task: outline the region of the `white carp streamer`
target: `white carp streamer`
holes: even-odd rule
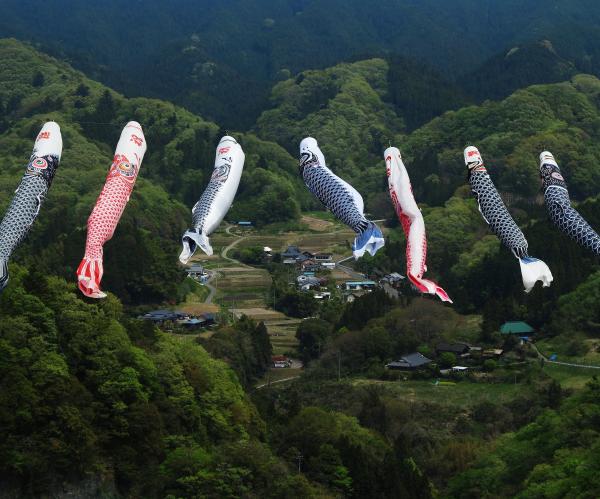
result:
[[[193,227],[184,233],[182,237],[183,249],[179,258],[182,263],[186,264],[199,246],[209,256],[213,254],[213,249],[208,238],[220,224],[231,206],[236,194],[242,174],[245,159],[245,155],[241,147],[232,136],[223,136],[216,149],[215,166],[209,183],[199,200],[192,209],[193,219]]]
[[[425,224],[422,214],[414,198],[409,176],[401,157],[400,151],[395,147],[389,147],[384,153],[390,195],[407,240],[406,252],[407,270],[407,275],[412,284],[422,293],[434,294],[439,297],[442,301],[452,303],[446,291],[434,282],[423,278],[423,274],[427,271],[426,263],[427,247]]]
[[[384,244],[384,239],[381,231],[374,222],[367,220],[364,214],[364,203],[361,195],[349,184],[334,174],[326,165],[324,156],[314,138],[308,137],[301,141],[300,148],[300,173],[307,187],[336,217],[350,227],[357,235],[352,246],[353,254],[355,259],[362,257],[366,251],[373,256]]]
[[[112,237],[128,201],[137,178],[146,149],[146,143],[142,128],[137,122],[131,121],[124,127],[115,151],[114,159],[107,176],[105,184],[98,198],[95,206],[88,220],[88,228],[85,255],[77,270],[78,284],[79,288],[83,294],[91,298],[103,298],[107,295],[99,289],[100,284],[103,274],[103,245]]]
[[[38,215],[41,207],[46,197],[59,164],[62,152],[62,138],[59,125],[54,122],[47,122],[43,126],[36,139],[32,153],[26,170],[0,225],[0,292],[6,287],[9,279],[8,262],[14,250],[26,236]]]
[[[477,200],[480,212],[492,231],[513,254],[519,260],[525,292],[530,292],[535,285],[537,281],[541,281],[544,287],[548,287],[553,280],[552,272],[543,261],[528,255],[528,243],[524,235],[509,213],[490,177],[484,165],[481,155],[476,147],[470,146],[464,150],[464,158],[469,174],[469,182],[472,192]]]

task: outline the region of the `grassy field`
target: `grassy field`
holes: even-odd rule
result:
[[[557,354],[556,360],[566,362],[595,365],[600,366],[600,339],[596,339],[580,337],[572,337],[566,338],[562,336],[539,340],[535,342],[538,349],[541,353],[548,357],[553,354]],[[572,343],[578,343],[587,347],[587,353],[582,355],[572,354],[570,350]]]
[[[545,363],[544,372],[560,383],[562,388],[569,389],[580,389],[584,387],[586,383],[590,381],[594,375],[600,375],[597,369],[588,369]]]
[[[274,355],[283,355],[285,354],[293,356],[297,355],[296,349],[298,344],[295,334],[300,320],[290,318],[283,320],[274,320],[266,323],[270,337]]]
[[[425,401],[438,403],[443,402],[451,406],[464,407],[486,401],[497,403],[507,402],[515,398],[518,394],[531,389],[526,385],[521,384],[503,383],[492,384],[463,381],[454,383],[442,380],[436,385],[433,380],[384,381],[360,379],[354,382],[355,386],[377,385],[383,388],[395,397],[408,402]]]

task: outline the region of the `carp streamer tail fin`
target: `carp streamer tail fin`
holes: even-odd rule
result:
[[[383,235],[378,226],[374,223],[369,221],[366,229],[354,239],[354,243],[352,247],[354,258],[357,259],[363,256],[366,251],[373,257],[379,249],[384,246],[385,243]]]
[[[442,288],[436,283],[430,280],[422,278],[419,278],[410,273],[409,272],[408,277],[411,282],[420,292],[424,293],[433,294],[437,296],[444,302],[453,303],[446,291]]]
[[[179,258],[182,264],[186,264],[199,246],[209,257],[213,254],[213,249],[207,236],[192,229],[185,232],[182,238],[183,249]]]
[[[551,272],[547,265],[541,260],[528,256],[519,259],[523,282],[525,290],[528,294],[535,285],[537,281],[541,281],[544,287],[549,287],[551,282],[554,280]]]
[[[100,290],[99,286],[103,275],[103,266],[101,258],[92,259],[84,257],[77,270],[78,286],[82,293],[86,296],[92,298],[102,298],[106,297],[106,294]]]

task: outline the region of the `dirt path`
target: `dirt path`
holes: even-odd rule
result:
[[[300,376],[295,376],[291,377],[285,378],[279,380],[273,381],[269,383],[266,383],[256,386],[256,389],[260,389],[277,383],[287,382],[288,381],[300,378]]]

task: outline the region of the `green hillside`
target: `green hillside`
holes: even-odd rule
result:
[[[259,388],[256,381],[268,371],[273,350],[267,326],[243,317],[201,335],[167,334],[132,317],[139,307],[180,303],[189,289],[177,261],[180,235],[190,221],[190,209],[209,180],[217,141],[225,129],[167,101],[123,96],[54,59],[16,40],[0,40],[0,144],[5,166],[0,172],[0,211],[5,209],[23,172],[37,129],[49,118],[60,123],[64,141],[63,160],[38,220],[11,264],[11,284],[0,296],[0,467],[0,495],[31,497],[66,494],[94,497],[359,497],[557,497],[572,487],[582,498],[599,489],[591,470],[597,460],[597,390],[589,370],[574,373],[564,366],[544,366],[534,349],[497,333],[505,320],[525,320],[537,330],[539,351],[596,362],[600,345],[598,306],[599,261],[549,224],[541,198],[537,156],[542,149],[551,149],[560,163],[579,211],[600,230],[600,81],[594,75],[572,74],[568,63],[564,81],[518,88],[498,84],[504,99],[466,106],[470,98],[443,78],[401,58],[371,58],[283,76],[250,132],[235,133],[246,154],[245,172],[229,220],[253,220],[256,233],[229,253],[261,271],[261,289],[275,307],[306,320],[278,324],[286,330],[286,350],[306,363],[297,380]],[[390,144],[400,147],[425,219],[428,236],[428,273],[454,298],[453,308],[402,285],[398,300],[379,290],[345,303],[332,272],[325,274],[334,299],[321,304],[290,286],[291,267],[260,259],[262,243],[335,239],[336,255],[345,252],[345,233],[316,210],[311,215],[325,233],[286,232],[308,210],[323,209],[300,181],[297,169],[297,144],[306,135],[316,136],[332,169],[359,188],[371,216],[385,218],[386,246],[373,257],[365,256],[354,268],[373,277],[405,269],[405,241],[389,199],[382,152]],[[121,127],[133,118],[143,125],[149,146],[134,193],[112,241],[106,245],[104,286],[111,293],[105,301],[90,303],[76,291],[73,274],[84,252],[86,219],[101,188]],[[508,207],[528,238],[531,254],[547,262],[556,278],[551,287],[524,294],[516,260],[489,231],[468,189],[462,151],[467,144],[477,144]],[[505,351],[499,358],[462,358],[435,352],[441,342],[461,341]],[[427,369],[399,374],[385,369],[385,364],[415,350],[435,360]],[[441,373],[440,368],[468,362],[471,373]],[[248,274],[228,283],[229,291]],[[414,98],[425,103],[412,109]]]
[[[1,40],[0,45],[0,93],[1,125],[0,145],[7,167],[0,174],[0,209],[6,207],[21,176],[38,129],[44,121],[52,119],[61,125],[64,143],[63,158],[46,203],[29,238],[15,255],[17,259],[51,273],[71,279],[84,252],[86,220],[100,191],[122,127],[128,121],[134,119],[143,124],[149,146],[136,187],[113,240],[106,247],[106,286],[128,302],[134,303],[176,300],[183,276],[176,264],[179,237],[190,221],[189,211],[207,184],[214,162],[214,148],[220,132],[217,126],[166,102],[141,98],[128,99],[85,77],[68,66],[13,40]],[[247,135],[237,134],[246,151],[245,171],[238,198],[230,216],[253,220],[257,225],[297,219],[300,206],[309,196],[292,196],[299,186],[294,159],[278,146]],[[279,199],[287,199],[277,211],[266,208]]]
[[[83,302],[73,284],[13,265],[12,283],[0,297],[0,414],[3,438],[0,444],[0,494],[12,497],[36,497],[68,492],[78,497],[161,497],[170,496],[236,497],[252,491],[251,497],[279,497],[282,491],[292,491],[290,497],[325,497],[300,476],[292,476],[284,462],[274,456],[265,442],[265,425],[248,399],[233,372],[222,362],[211,358],[203,348],[191,342],[183,343],[158,331],[151,324],[125,318],[119,301],[112,295],[103,301],[92,304]]]

